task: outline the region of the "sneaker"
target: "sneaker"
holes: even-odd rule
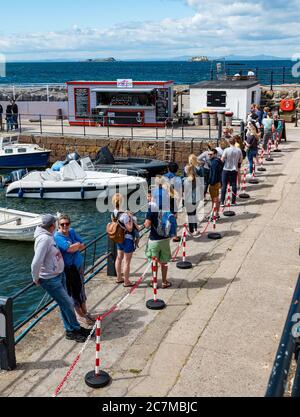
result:
[[[220,206],[221,208],[225,208],[225,204],[221,204]]]
[[[238,205],[236,202],[234,203],[231,204],[232,207],[236,207]]]
[[[94,326],[95,322],[95,320],[93,320],[87,315],[84,317],[77,317],[77,319],[81,325],[82,324],[88,326]]]
[[[76,342],[79,343],[84,343],[86,340],[86,338],[81,332],[77,331],[67,331],[65,336],[67,340],[71,340]]]
[[[79,333],[85,337],[85,338],[89,337],[91,333],[91,329],[88,329],[81,327],[78,333]],[[95,335],[95,332],[93,332],[92,337],[96,336]]]

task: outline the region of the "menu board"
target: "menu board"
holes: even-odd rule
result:
[[[156,94],[156,120],[159,121],[164,121],[169,117],[168,104],[169,93],[168,89],[157,89]]]
[[[76,88],[74,89],[75,101],[75,114],[76,118],[82,118],[87,116],[90,112],[90,89],[88,88]]]

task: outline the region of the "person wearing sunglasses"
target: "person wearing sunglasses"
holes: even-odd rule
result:
[[[69,216],[64,214],[59,217],[58,221],[59,229],[55,234],[54,238],[56,243],[62,254],[65,264],[65,271],[67,282],[67,289],[69,294],[73,299],[78,321],[88,326],[92,326],[95,321],[92,316],[88,313],[86,305],[87,299],[84,286],[83,258],[80,252],[86,248],[81,238],[71,226],[71,220]]]

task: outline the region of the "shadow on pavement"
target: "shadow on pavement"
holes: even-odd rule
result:
[[[258,205],[269,204],[273,203],[278,202],[278,200],[270,199],[271,200],[259,199],[257,200],[247,200],[250,202],[247,202],[243,203],[239,202],[239,206],[243,206],[245,207],[251,205]]]
[[[138,319],[147,315],[146,311],[142,311],[129,309],[114,312],[108,317],[107,317],[102,326],[103,330],[103,340],[106,341],[117,339],[124,337],[128,334],[130,334],[131,330],[140,328],[144,326],[144,322]]]
[[[212,290],[225,287],[231,283],[232,281],[231,279],[219,278],[211,278],[208,280],[198,279],[200,280],[190,282],[186,280],[182,280],[180,286],[181,289],[187,289],[204,288],[208,290]],[[233,282],[237,282],[241,280],[238,278]]]

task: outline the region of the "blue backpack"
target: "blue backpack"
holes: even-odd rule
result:
[[[158,214],[158,225],[156,229],[157,234],[161,237],[166,238],[170,238],[176,236],[176,223],[175,219],[174,214],[169,211],[170,212],[165,212],[159,211]]]

